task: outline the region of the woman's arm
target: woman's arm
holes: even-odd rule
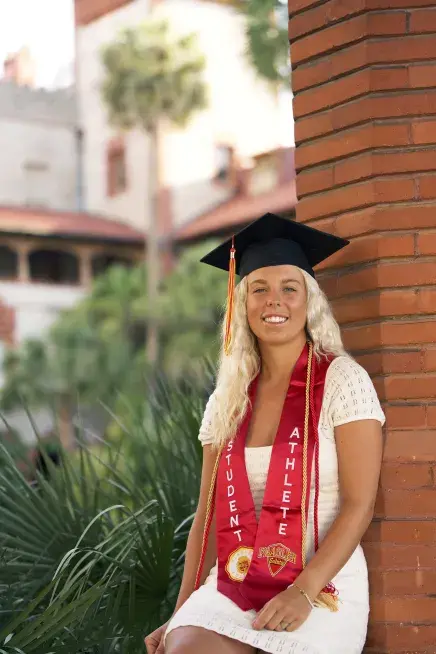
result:
[[[364,419],[335,427],[335,433],[338,461],[341,506],[339,513],[320,545],[316,553],[296,580],[296,584],[306,591],[312,599],[316,598],[322,589],[329,583],[345,564],[357,546],[372,520],[378,485],[382,458],[382,434],[380,422],[372,419]]]
[[[203,460],[199,500],[195,516],[190,531],[187,544],[183,577],[174,613],[179,609],[190,596],[194,590],[196,576],[201,553],[201,549],[206,516],[206,512],[207,500],[211,482],[213,469],[216,461],[217,451],[212,449],[212,445],[204,445],[203,450]],[[216,549],[215,528],[215,516],[214,516],[209,534],[208,542],[201,579],[202,584],[208,575],[210,570],[216,562],[217,553]]]

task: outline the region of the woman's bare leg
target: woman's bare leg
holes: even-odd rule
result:
[[[177,627],[168,634],[165,641],[165,654],[255,654],[256,648],[246,644],[201,627],[189,626]]]

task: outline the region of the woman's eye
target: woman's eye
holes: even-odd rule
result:
[[[295,288],[291,287],[286,287],[283,289],[287,292],[295,292],[296,290]]]
[[[265,291],[265,289],[263,288],[258,288],[254,290],[254,293],[259,293]]]

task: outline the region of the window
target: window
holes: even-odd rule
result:
[[[127,187],[126,153],[124,142],[119,139],[113,141],[109,144],[107,157],[108,177],[108,188],[107,190],[108,196],[115,196],[125,191]]]
[[[233,148],[228,145],[217,145],[215,152],[215,173],[214,180],[221,182],[228,182],[232,180],[233,165]]]
[[[2,245],[0,247],[0,279],[5,280],[16,280],[18,277],[18,256],[16,252],[6,246]]]
[[[77,257],[73,253],[53,250],[35,250],[29,256],[29,264],[31,281],[42,282],[53,284],[79,284],[79,266]]]
[[[114,183],[114,189],[115,193],[118,193],[124,191],[126,187],[126,178],[125,159],[125,155],[124,151],[118,151],[112,154],[112,160]]]

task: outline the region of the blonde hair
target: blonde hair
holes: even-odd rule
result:
[[[248,325],[246,306],[248,285],[246,277],[236,287],[232,328],[233,332],[231,354],[226,356],[222,345],[216,386],[210,416],[210,432],[213,436],[213,446],[217,449],[234,435],[247,409],[249,401],[248,392],[250,384],[259,372],[261,361],[257,339]],[[340,356],[346,354],[342,341],[339,326],[334,317],[326,296],[314,278],[305,271],[301,271],[304,277],[307,295],[307,318],[306,329],[314,347],[314,351],[317,358],[328,355]],[[225,316],[222,331],[222,344],[224,339]]]

